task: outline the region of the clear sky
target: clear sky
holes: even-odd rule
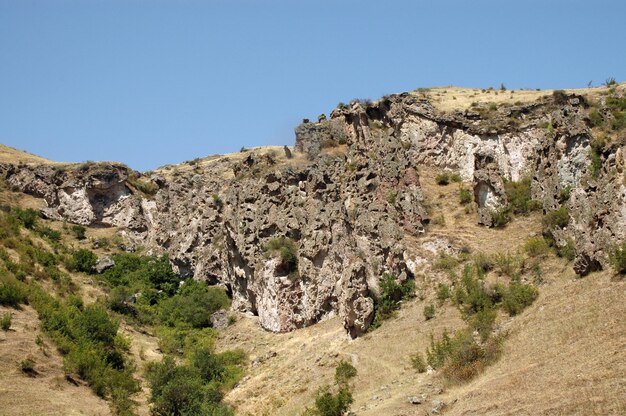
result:
[[[116,160],[142,171],[211,154],[238,151],[241,147],[294,143],[293,128],[304,118],[312,118],[354,98],[377,98],[383,95],[432,86],[498,87],[502,82],[509,88],[575,88],[601,84],[609,77],[626,82],[626,0],[529,0],[525,1],[485,0],[378,1],[361,0],[217,1],[105,0],[0,0],[0,142],[59,161]]]

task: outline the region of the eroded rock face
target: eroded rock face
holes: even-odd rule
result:
[[[90,225],[121,226],[135,230],[145,230],[145,222],[139,198],[131,198],[132,193],[127,184],[131,171],[123,165],[107,163],[89,163],[72,168],[58,167],[45,165],[37,166],[16,166],[8,165],[5,170],[9,185],[29,194],[43,198],[48,206],[43,212],[45,216],[55,219],[64,219],[77,224]]]
[[[376,103],[357,103],[334,110],[329,118],[315,123],[304,123],[296,129],[296,150],[307,154],[300,159],[253,151],[241,155],[216,158],[204,166],[144,176],[159,188],[151,198],[137,191],[128,179],[135,174],[123,166],[108,164],[57,169],[46,166],[3,166],[9,185],[47,201],[46,215],[85,225],[107,225],[123,227],[127,236],[156,252],[166,252],[181,275],[227,286],[233,297],[233,308],[257,314],[262,327],[272,331],[290,331],[339,314],[348,333],[354,337],[366,331],[374,316],[374,298],[382,274],[389,271],[399,280],[410,279],[417,264],[407,254],[404,242],[406,234],[419,238],[428,220],[419,181],[418,167],[425,164],[459,172],[473,186],[480,224],[491,225],[491,213],[507,204],[503,181],[531,176],[533,197],[542,202],[545,213],[566,204],[571,218],[568,228],[553,232],[558,245],[574,240],[580,270],[606,266],[607,251],[617,242],[626,239],[626,192],[624,184],[624,142],[618,143],[602,152],[602,170],[596,178],[589,175],[590,133],[586,126],[583,98],[558,103],[549,98],[524,106],[506,106],[488,117],[478,112],[440,114],[427,102],[407,93],[384,98]],[[266,249],[271,241],[283,237],[294,243],[296,262],[287,268],[277,252]],[[346,144],[340,151],[325,152],[324,147]],[[562,201],[562,189],[570,188],[570,199]]]

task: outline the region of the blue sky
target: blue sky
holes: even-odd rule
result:
[[[312,118],[354,98],[370,98],[430,86],[498,87],[502,82],[509,88],[584,88],[590,80],[597,86],[610,76],[626,82],[626,3],[622,0],[567,1],[557,0],[506,1],[500,0],[377,1],[357,0],[278,1],[42,0],[0,0],[0,142],[59,161],[116,160],[142,171],[211,154],[237,151],[242,147],[294,143],[293,128],[304,118]]]

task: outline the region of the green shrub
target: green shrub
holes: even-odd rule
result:
[[[223,201],[221,197],[217,193],[213,193],[212,196],[213,201],[215,204],[215,205],[219,206],[223,205]]]
[[[622,111],[620,112],[614,112],[614,117],[611,121],[611,129],[615,131],[618,131],[626,127],[626,112]]]
[[[450,354],[451,350],[451,339],[449,335],[445,329],[439,341],[435,341],[434,337],[431,333],[431,342],[429,347],[426,352],[427,362],[433,369],[438,369],[442,367]]]
[[[150,196],[154,195],[159,189],[158,185],[150,180],[145,179],[130,175],[128,182],[135,188],[141,192],[145,195]],[[188,163],[195,165],[200,159],[196,159]]]
[[[615,269],[618,273],[622,274],[626,274],[626,242],[621,244],[621,246],[616,247],[610,254],[609,259],[610,263]]]
[[[473,263],[475,267],[478,274],[481,275],[492,270],[494,266],[494,262],[491,256],[481,252],[473,255]]]
[[[500,275],[505,275],[511,277],[515,276],[519,271],[522,265],[523,259],[519,256],[515,254],[499,252],[493,256],[494,267]]]
[[[27,289],[25,284],[8,275],[0,275],[0,305],[15,307],[17,307],[21,304],[26,303],[27,299]]]
[[[436,314],[435,307],[433,304],[429,304],[424,307],[423,312],[424,316],[426,320],[429,320],[435,317]]]
[[[542,222],[543,226],[548,229],[565,228],[569,223],[569,213],[567,207],[563,206],[559,208],[548,213],[543,217]]]
[[[125,286],[118,286],[113,288],[109,294],[108,298],[107,303],[108,308],[116,312],[127,315],[134,315],[137,313],[136,308],[131,305],[132,299],[134,294],[135,294],[133,290]]]
[[[484,371],[485,368],[497,361],[501,354],[503,338],[502,336],[494,337],[490,338],[482,344],[477,343],[469,333],[461,331],[453,339],[449,358],[446,362],[442,370],[444,377],[452,383],[461,383],[472,379]]]
[[[174,273],[168,258],[165,254],[163,256],[156,258],[150,258],[145,267],[145,273],[150,284],[158,291],[162,291],[166,294],[172,296],[178,289],[180,280],[178,276]]]
[[[532,237],[526,241],[522,247],[522,249],[528,256],[533,257],[542,256],[548,253],[549,249],[548,242],[544,238],[540,237]]]
[[[457,173],[454,173],[450,175],[450,181],[456,183],[458,183],[462,181],[462,180],[461,176]]]
[[[444,186],[449,184],[450,182],[450,177],[449,173],[445,172],[438,174],[435,179],[437,184],[441,186]]]
[[[498,337],[488,339],[485,343],[481,345],[476,342],[472,336],[470,331],[465,330],[463,331],[457,331],[452,339],[445,331],[440,341],[435,341],[431,335],[431,345],[427,351],[427,361],[429,365],[435,369],[442,368],[444,376],[450,381],[455,382],[463,382],[471,379],[483,371],[484,368],[494,362],[500,357],[502,338]]]
[[[441,304],[442,303],[446,301],[451,295],[449,286],[447,284],[443,283],[438,283],[437,288],[437,297]]]
[[[210,326],[210,318],[212,314],[218,310],[228,308],[229,304],[229,300],[223,288],[215,287],[209,287],[206,283],[193,280],[187,280],[180,288],[179,292],[172,297],[161,301],[159,307],[159,313],[160,321],[169,326],[177,326],[198,328],[202,328]]]
[[[316,414],[320,416],[342,416],[348,411],[353,401],[352,393],[348,387],[344,385],[339,388],[336,394],[332,393],[329,386],[327,386],[318,391],[315,401]]]
[[[150,258],[144,257],[131,253],[123,253],[114,256],[113,259],[115,263],[113,267],[108,269],[102,274],[102,278],[112,286],[122,286],[129,285],[132,280],[134,282],[139,281],[148,282],[147,269],[147,264]]]
[[[444,252],[440,252],[439,256],[432,265],[435,270],[451,270],[457,267],[460,261],[455,257],[451,255]]]
[[[567,186],[563,188],[562,188],[559,193],[559,202],[562,204],[566,203],[570,198],[571,192],[571,186]]]
[[[419,372],[417,373],[422,373],[426,372],[427,368],[427,365],[425,360],[424,359],[422,354],[418,352],[410,357],[411,363],[413,368]]]
[[[396,203],[397,195],[398,195],[397,191],[390,190],[387,195],[387,201],[392,205]]]
[[[23,359],[25,360],[20,361],[18,365],[19,369],[24,373],[30,375],[34,375],[35,373],[34,365],[34,361],[30,359]]]
[[[232,358],[224,354],[216,355],[205,350],[196,352],[190,364],[186,365],[179,365],[170,357],[166,357],[160,362],[149,363],[146,368],[146,376],[150,384],[152,392],[151,396],[152,410],[153,415],[193,415],[197,414],[219,416],[229,416],[233,414],[232,409],[222,403],[223,395],[220,389],[221,384],[218,379],[227,378],[228,366],[234,362]]]
[[[290,274],[297,272],[297,265],[298,261],[297,254],[297,249],[295,243],[290,238],[284,237],[275,237],[270,240],[265,247],[265,253],[276,253],[280,256],[281,262],[280,266],[283,272]]]
[[[82,312],[75,315],[70,326],[73,337],[77,339],[84,339],[107,345],[112,345],[119,327],[119,321],[111,319],[103,306],[97,304],[93,304],[84,308]]]
[[[554,90],[552,95],[556,103],[561,104],[566,104],[568,100],[568,96],[566,92],[562,90]]]
[[[13,213],[19,221],[25,228],[30,229],[34,229],[36,224],[39,217],[39,213],[33,209],[29,209],[13,208]]]
[[[335,380],[338,385],[342,385],[348,383],[349,380],[353,378],[357,375],[357,371],[355,367],[351,364],[344,360],[341,360],[336,367],[335,374]]]
[[[388,273],[384,273],[380,282],[380,294],[377,296],[375,304],[375,318],[370,328],[374,329],[381,325],[382,321],[394,316],[396,310],[399,309],[401,301],[414,295],[415,288],[415,282],[408,279],[401,283],[397,283],[395,276]]]
[[[199,349],[194,353],[192,363],[193,367],[197,369],[204,382],[219,381],[223,381],[226,372],[226,368],[222,359],[217,355],[206,349]]]
[[[37,234],[54,242],[58,242],[61,241],[62,236],[60,232],[52,229],[48,227],[40,227],[36,229]]]
[[[598,150],[592,145],[589,155],[590,159],[589,171],[590,175],[594,178],[598,177],[601,171],[602,165],[601,157]]]
[[[497,314],[496,310],[493,308],[484,308],[472,316],[470,324],[471,328],[479,333],[483,342],[485,342],[489,337],[491,335]]]
[[[455,289],[455,302],[459,305],[465,316],[470,316],[485,309],[491,308],[493,304],[492,298],[485,288],[484,282],[474,277],[470,267],[466,267],[460,282]]]
[[[512,281],[509,286],[508,291],[505,293],[502,305],[505,310],[512,316],[517,315],[527,307],[531,305],[538,296],[538,290],[530,284],[523,284],[516,281]]]
[[[574,260],[576,256],[576,248],[575,244],[573,240],[568,238],[565,243],[564,245],[557,247],[556,251],[558,256],[566,259],[570,261]]]
[[[10,329],[12,321],[12,316],[10,312],[6,312],[8,313],[4,313],[0,319],[0,327],[3,331],[7,331]]]
[[[125,355],[125,347],[117,335],[118,322],[110,317],[102,306],[95,304],[84,307],[81,297],[69,296],[63,303],[46,293],[40,286],[35,286],[30,292],[30,302],[37,311],[44,331],[46,331],[64,357],[64,365],[67,372],[73,372],[86,381],[95,393],[104,398],[112,399],[112,406],[116,409],[128,408],[131,404],[129,396],[139,390],[139,384],[133,377],[134,365]]]
[[[602,126],[604,122],[604,118],[600,112],[596,109],[594,107],[588,114],[589,122],[591,127],[598,127]]]
[[[511,219],[507,208],[504,208],[491,212],[491,218],[492,226],[496,228],[503,228]]]
[[[459,198],[460,202],[462,205],[466,205],[472,202],[473,198],[473,197],[472,193],[466,188],[462,187],[459,190]]]
[[[86,233],[86,229],[84,226],[80,225],[74,225],[70,228],[72,232],[78,240],[83,240],[87,237],[85,235]]]
[[[97,260],[97,256],[91,251],[87,249],[79,249],[73,253],[71,261],[69,265],[71,269],[75,271],[89,273],[93,273]]]
[[[190,366],[178,365],[169,357],[165,357],[162,362],[152,362],[147,365],[146,376],[150,384],[151,390],[152,414],[158,416],[212,414],[211,408],[216,404],[216,397],[207,390],[201,376],[197,370]]]
[[[4,213],[0,213],[0,239],[5,240],[18,235],[21,226],[21,222],[13,215],[8,215]]]
[[[48,267],[55,266],[59,263],[59,259],[54,254],[38,248],[34,248],[34,253],[35,261],[44,267]]]
[[[504,186],[508,201],[510,211],[514,214],[525,214],[531,211],[538,209],[539,206],[536,201],[532,200],[531,183],[530,177],[526,177],[518,181],[505,181]]]

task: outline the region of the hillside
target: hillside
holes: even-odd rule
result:
[[[626,412],[626,322],[626,283],[620,261],[626,251],[626,86],[622,84],[584,90],[544,91],[439,87],[342,104],[316,122],[307,120],[295,129],[295,146],[244,149],[236,154],[215,155],[142,173],[112,162],[59,164],[8,148],[0,149],[0,171],[3,175],[0,251],[2,260],[0,298],[13,289],[21,294],[17,303],[3,302],[0,311],[14,316],[9,330],[1,333],[0,407],[16,414],[67,412],[71,414],[141,414],[177,412],[168,407],[179,399],[194,414],[290,415],[314,414],[325,385],[330,387],[327,404],[349,391],[354,400],[349,409],[357,415],[495,414],[621,414]],[[357,373],[335,381],[336,367],[345,360]],[[21,360],[32,356],[37,374],[20,371]],[[85,331],[85,324],[95,319],[99,326]]]

